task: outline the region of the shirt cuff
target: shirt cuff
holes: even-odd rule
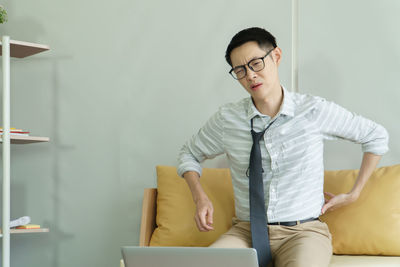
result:
[[[188,171],[194,171],[198,173],[200,177],[202,174],[202,169],[199,163],[187,162],[180,164],[177,169],[177,172],[180,177],[183,177],[183,174]]]
[[[383,155],[388,152],[389,149],[387,145],[380,146],[374,145],[363,145],[362,148],[363,153],[364,153],[368,152],[373,154],[382,156]]]

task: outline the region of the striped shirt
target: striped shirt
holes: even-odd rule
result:
[[[334,103],[319,97],[309,95],[290,92],[283,88],[283,100],[279,111],[273,119],[259,112],[254,105],[250,97],[222,106],[206,123],[181,149],[178,160],[178,173],[181,177],[187,171],[196,171],[201,175],[201,167],[199,163],[203,161],[224,153],[226,154],[231,173],[235,199],[235,211],[239,220],[249,221],[250,217],[249,200],[249,182],[246,173],[249,166],[250,151],[252,146],[250,119],[254,118],[254,131],[261,132],[272,120],[276,120],[265,133],[260,143],[262,158],[264,188],[266,211],[268,222],[292,221],[305,219],[319,216],[324,202],[323,186],[324,178],[323,153],[323,140],[345,139],[360,144],[363,152],[370,152],[374,154],[381,155],[388,151],[388,133],[382,126],[357,114],[353,113]]]

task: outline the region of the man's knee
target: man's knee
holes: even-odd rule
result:
[[[309,254],[307,253],[301,253],[289,256],[290,255],[282,255],[281,257],[277,257],[275,261],[275,267],[328,267],[330,262],[331,256],[331,254],[322,252],[320,253]]]
[[[287,248],[276,255],[275,262],[275,267],[328,267],[331,259],[332,253],[332,249],[330,245],[322,243],[317,243],[305,245],[287,247]]]
[[[290,260],[286,262],[285,265],[280,265],[282,266],[276,265],[274,266],[276,267],[325,267],[329,266],[327,264],[315,263],[308,261],[294,260]]]
[[[250,245],[246,239],[236,236],[228,235],[224,234],[226,235],[223,235],[212,244],[208,247],[229,248],[248,248],[252,246]]]

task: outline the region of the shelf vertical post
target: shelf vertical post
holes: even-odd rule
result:
[[[2,56],[3,78],[3,134],[2,139],[3,143],[2,147],[3,149],[3,194],[2,209],[3,207],[2,216],[3,214],[2,223],[2,267],[10,267],[10,229],[9,225],[10,221],[10,36],[2,36]]]
[[[291,76],[291,83],[292,81],[291,88],[292,86],[291,91],[295,92],[299,92],[298,83],[298,30],[298,0],[292,0],[292,55]]]

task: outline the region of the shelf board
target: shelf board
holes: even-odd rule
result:
[[[41,228],[39,229],[10,229],[10,234],[17,234],[34,233],[45,233],[49,232],[49,229],[47,228]],[[2,236],[2,233],[0,229],[0,236]]]
[[[41,52],[49,50],[50,48],[48,45],[38,44],[21,41],[14,40],[10,40],[10,56],[13,57],[18,58],[22,58],[30,56]],[[0,49],[0,55],[2,55],[2,49]],[[0,47],[2,46],[2,42],[0,40]]]
[[[41,142],[49,142],[51,138],[47,137],[41,137],[29,136],[25,136],[11,135],[10,139],[12,144],[25,144]],[[0,138],[0,143],[2,143],[2,138]]]

